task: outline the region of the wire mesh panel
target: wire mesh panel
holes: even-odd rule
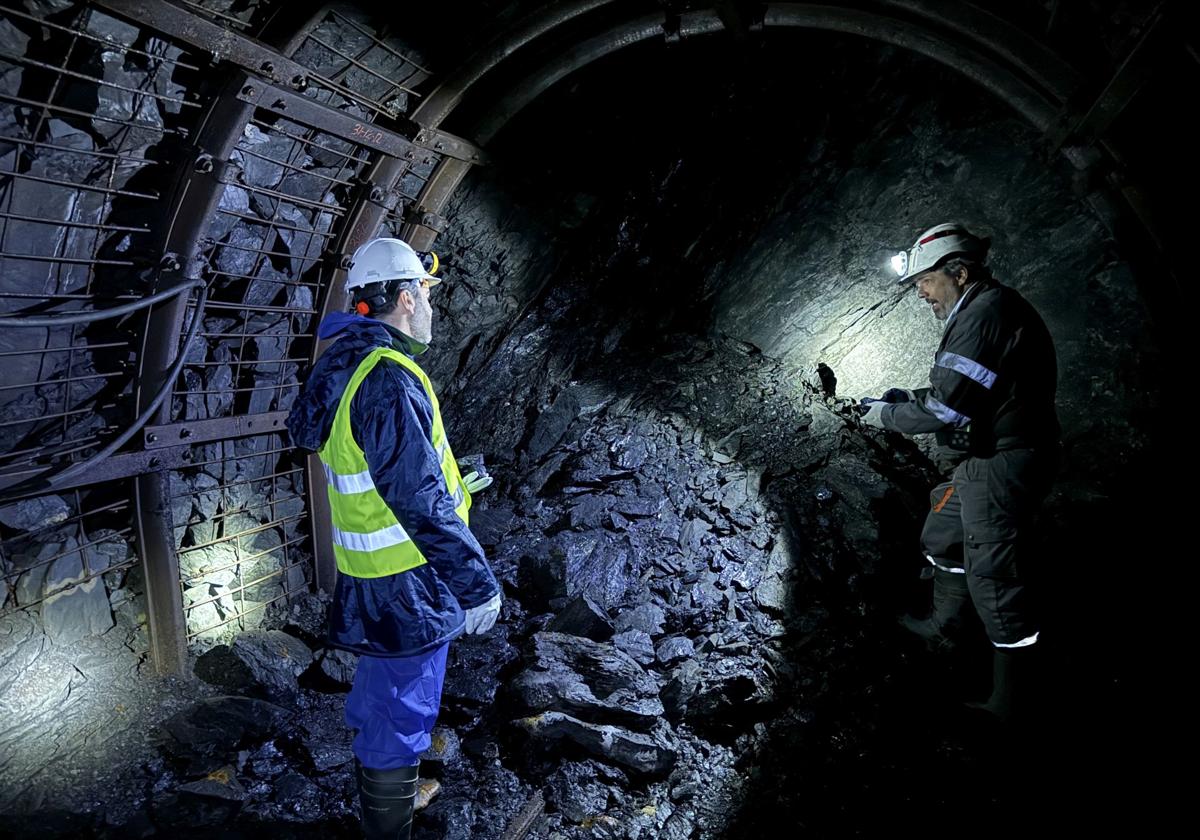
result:
[[[226,640],[240,631],[261,626],[268,608],[310,588],[312,580],[312,555],[302,470],[292,461],[290,448],[278,434],[196,447],[194,466],[171,474],[171,504],[179,551],[180,574],[189,642],[203,646]]]
[[[365,121],[390,126],[410,113],[420,104],[422,86],[430,79],[430,73],[413,54],[413,50],[396,39],[373,31],[360,11],[344,8],[326,10],[322,19],[299,45],[294,58],[311,69],[306,96],[357,116]],[[394,191],[387,201],[389,210],[383,231],[393,236],[398,233],[406,211],[420,194],[442,156],[413,145],[395,183],[378,185]]]
[[[175,3],[29,4],[0,12],[0,315],[26,319],[22,328],[0,327],[0,484],[22,501],[0,508],[0,611],[69,603],[85,617],[87,604],[137,591],[136,581],[100,587],[133,560],[106,560],[138,532],[150,612],[157,628],[171,625],[177,651],[182,651],[177,595],[181,592],[188,641],[203,645],[259,625],[270,607],[312,587],[315,575],[303,473],[286,439],[271,433],[298,393],[301,368],[313,356],[317,314],[330,304],[326,292],[349,248],[382,216],[381,232],[397,234],[442,160],[441,151],[459,155],[454,138],[430,134],[408,120],[430,75],[410,51],[355,8],[326,8],[294,37],[286,57],[253,39],[287,6],[262,0],[179,0]],[[145,299],[173,281],[204,285],[204,293],[150,309]],[[80,473],[92,460],[109,457],[119,481],[92,487]],[[24,477],[51,475],[54,487],[87,488],[33,497]],[[177,331],[199,330],[175,365]],[[127,311],[84,321],[79,314],[116,307]],[[165,492],[173,515],[173,535],[159,507]],[[133,491],[140,508],[105,494]],[[170,661],[170,644],[155,646],[156,661]],[[143,451],[131,437],[147,421]],[[162,413],[152,392],[165,379]],[[54,322],[29,324],[30,315],[53,315]]]
[[[319,23],[312,28],[294,53],[293,58],[310,69],[308,96],[339,108],[352,104],[361,109],[363,118],[373,121],[381,117],[397,117],[408,113],[415,107],[420,96],[417,88],[429,78],[429,72],[414,59],[410,49],[392,39],[381,37],[369,27],[359,11],[345,8],[327,10]]]
[[[272,5],[268,0],[178,0],[179,5],[198,15],[235,31],[251,33],[261,24],[262,20],[268,13],[268,7]]]
[[[184,90],[197,68],[182,50],[161,39],[145,36],[138,28],[80,3],[39,19],[19,9],[5,9],[0,20],[0,313],[63,314],[63,326],[0,330],[0,470],[85,458],[115,431],[131,424],[135,413],[131,385],[148,310],[117,320],[80,324],[67,323],[72,312],[104,308],[141,297],[153,288],[157,263],[150,226],[161,213],[164,186],[169,184],[170,151],[189,131],[204,104]]]
[[[180,421],[287,410],[297,393],[299,365],[309,357],[314,328],[315,302],[323,256],[347,210],[356,177],[368,164],[369,152],[356,144],[258,109],[223,174],[224,191],[216,218],[211,223],[205,240],[209,294],[200,341],[194,344],[176,391],[172,417]]]
[[[108,632],[116,623],[121,627],[126,645],[140,653],[147,651],[146,619],[138,598],[141,590],[130,513],[130,482],[124,481],[64,494],[39,497],[0,508],[0,617],[17,610],[38,609],[47,636],[59,645]]]

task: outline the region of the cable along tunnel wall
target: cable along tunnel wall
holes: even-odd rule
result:
[[[255,39],[279,12],[271,4],[107,2],[0,11],[0,315],[11,316],[0,332],[0,499],[0,618],[38,616],[55,642],[67,643],[110,630],[114,611],[130,632],[126,645],[140,655],[152,650],[161,671],[185,667],[184,645],[203,648],[264,622],[268,609],[319,583],[304,464],[280,432],[302,368],[316,356],[315,328],[326,307],[340,305],[327,294],[348,253],[379,230],[398,235],[443,156],[434,146],[472,155],[469,145],[405,121],[429,74],[395,38],[379,39],[359,12],[326,6],[297,30],[270,37],[278,49]],[[13,329],[18,318],[125,306],[196,280],[207,290],[195,339],[183,347],[196,300],[187,294],[79,325]],[[131,441],[109,458],[96,457],[105,445],[132,431]],[[161,387],[166,397],[156,411],[151,399]]]

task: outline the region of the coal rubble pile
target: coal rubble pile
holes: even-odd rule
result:
[[[507,600],[498,639],[464,640],[452,647],[446,695],[478,702],[501,740],[500,760],[527,780],[543,780],[548,837],[720,837],[737,823],[759,753],[772,747],[772,728],[803,729],[835,692],[856,690],[833,684],[841,667],[889,615],[864,619],[880,569],[879,519],[903,515],[903,495],[878,476],[879,462],[921,480],[920,454],[893,438],[897,451],[856,429],[844,401],[825,398],[817,372],[802,383],[746,344],[679,337],[676,351],[634,368],[612,362],[622,379],[618,390],[601,370],[593,381],[564,381],[526,432],[513,460],[496,468],[509,498],[481,499],[471,521],[506,584]],[[480,672],[494,668],[503,684],[480,689]],[[839,601],[836,616],[821,601],[834,593]],[[501,348],[497,364],[521,365]]]

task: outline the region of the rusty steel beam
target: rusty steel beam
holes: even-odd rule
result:
[[[134,451],[112,455],[100,461],[89,464],[86,472],[71,475],[54,487],[54,492],[63,492],[93,485],[131,478],[144,474],[169,469],[178,469],[188,466],[193,459],[190,444],[170,447],[152,451]],[[46,471],[44,467],[0,471],[0,494]],[[35,496],[46,492],[46,488],[35,483],[26,491],[21,492],[20,496]]]
[[[470,168],[469,164],[455,158],[445,158],[439,165],[405,218],[400,237],[419,250],[429,250],[441,229],[443,221],[440,213],[451,195],[466,175]]]
[[[139,552],[142,558],[152,658],[159,674],[184,674],[187,666],[187,639],[178,562],[175,546],[172,509],[167,472],[160,472],[140,476],[135,483],[135,506],[139,514],[136,518]]]
[[[467,90],[509,56],[549,31],[586,13],[610,4],[614,0],[570,0],[566,2],[555,2],[529,15],[514,28],[492,41],[431,92],[413,114],[413,119],[426,126],[435,127],[441,124],[460,102]]]
[[[239,100],[319,129],[323,132],[397,158],[415,159],[419,153],[413,146],[473,162],[481,162],[483,158],[482,150],[466,140],[435,129],[426,129],[407,121],[397,121],[408,125],[409,135],[401,134],[368,121],[359,120],[350,114],[281,87],[265,83],[243,74],[243,84],[236,96]]]
[[[1059,126],[1048,133],[1051,149],[1057,151],[1068,143],[1089,146],[1099,142],[1112,124],[1147,82],[1162,63],[1163,54],[1161,46],[1165,31],[1164,21],[1166,16],[1160,12],[1154,18],[1101,93],[1082,116],[1065,116]]]
[[[224,440],[253,435],[260,435],[281,431],[288,412],[277,411],[258,414],[217,418],[146,427],[143,431],[144,447],[148,450],[162,449],[174,446]]]
[[[977,49],[949,38],[920,23],[904,21],[876,12],[825,5],[798,3],[774,3],[768,5],[764,18],[765,27],[800,27],[841,32],[896,45],[927,56],[956,70],[980,84],[1006,102],[1040,130],[1045,131],[1055,120],[1059,103],[1050,99],[1007,67],[980,55]],[[488,111],[473,134],[485,146],[507,122],[534,99],[558,81],[589,63],[627,46],[665,34],[661,14],[651,14],[614,26],[600,34],[569,47],[537,71],[519,82]],[[680,15],[679,33],[683,38],[723,30],[723,24],[716,12],[698,12]]]
[[[95,4],[137,25],[151,28],[168,35],[174,40],[210,53],[216,58],[229,62],[279,84],[302,90],[307,86],[310,70],[269,45],[207,19],[192,11],[163,0],[94,0]],[[306,34],[320,21],[313,17],[299,32]],[[294,37],[290,41],[299,43]]]
[[[318,588],[328,593],[333,593],[337,575],[336,561],[333,552],[333,542],[331,526],[331,511],[326,488],[326,479],[323,465],[316,454],[311,454],[305,460],[304,471],[305,489],[308,497],[309,509],[309,521],[313,536],[313,549],[315,564],[315,582]]]
[[[595,36],[570,46],[553,59],[519,82],[493,105],[479,122],[473,134],[480,144],[486,146],[499,130],[516,114],[555,83],[576,70],[612,52],[654,37],[663,37],[666,33],[663,13],[653,13],[616,25]],[[678,34],[683,37],[721,31],[724,25],[715,11],[703,11],[680,15]],[[429,203],[429,207],[435,211],[440,209],[440,205]]]
[[[318,129],[325,133],[373,150],[400,157],[411,151],[412,142],[407,138],[367,121],[357,119],[352,115],[283,88],[259,81],[246,74],[240,74],[243,83],[237,94],[238,100]]]
[[[947,29],[957,38],[979,45],[1003,59],[1006,64],[1017,69],[1060,102],[1067,101],[1082,85],[1085,79],[1052,48],[1006,20],[969,2],[958,0],[875,0],[883,5],[900,9],[929,21],[933,26]]]
[[[163,266],[190,279],[200,279],[206,263],[201,250],[208,220],[214,217],[225,187],[212,160],[228,161],[253,113],[253,106],[236,101],[236,79],[214,101],[196,138],[193,163],[179,177],[163,244]],[[170,504],[164,501],[166,473],[159,472],[140,475],[135,482],[136,520],[139,535],[138,549],[146,582],[147,609],[150,616],[151,649],[157,670],[163,674],[183,674],[186,668],[186,634],[174,533],[170,525]],[[143,409],[149,395],[169,384],[165,381],[174,362],[187,302],[178,299],[151,312],[140,357],[139,410]],[[172,400],[166,399],[153,420],[158,426],[169,422]]]

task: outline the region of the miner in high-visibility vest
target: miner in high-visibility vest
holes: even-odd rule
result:
[[[491,629],[501,609],[500,587],[467,523],[472,494],[491,482],[472,473],[462,477],[450,446],[432,384],[415,360],[432,340],[431,286],[438,284],[436,255],[418,253],[400,239],[376,238],[354,253],[345,286],[353,312],[329,314],[318,327],[318,338],[335,340],[314,365],[286,422],[294,445],[318,453],[324,468],[331,516],[333,551],[339,573],[329,616],[329,644],[361,655],[346,707],[347,725],[357,731],[353,740],[363,827],[368,838],[409,838],[420,756],[428,748],[439,709],[449,642],[462,633],[482,633]]]

